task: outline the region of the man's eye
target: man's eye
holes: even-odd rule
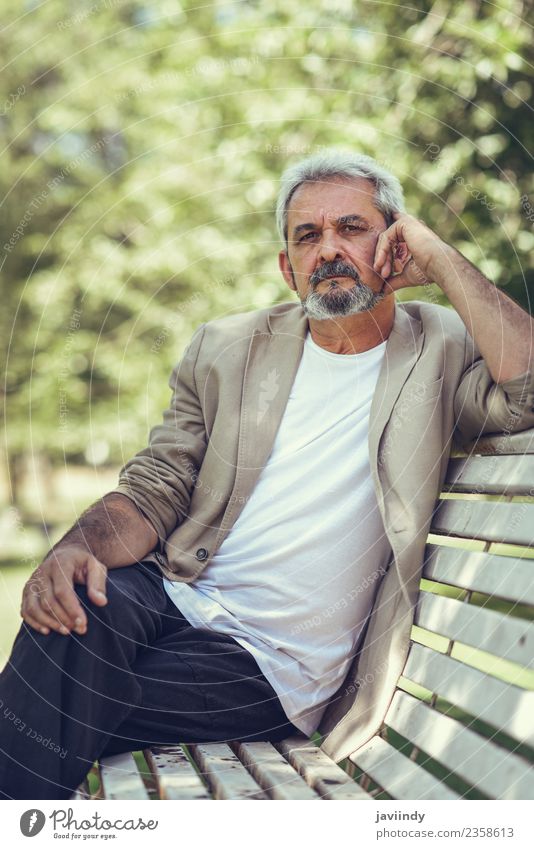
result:
[[[309,241],[312,238],[316,237],[317,233],[315,231],[311,231],[302,236],[299,240],[299,242]]]
[[[364,231],[365,228],[361,226],[352,224],[346,224],[341,228],[345,231]]]

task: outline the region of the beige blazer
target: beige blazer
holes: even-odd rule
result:
[[[462,443],[483,433],[519,430],[534,426],[534,382],[531,372],[496,386],[459,316],[451,309],[417,301],[398,303],[370,413],[369,458],[378,503],[394,556],[378,588],[364,639],[343,683],[328,705],[318,731],[326,735],[321,747],[338,762],[376,733],[386,713],[407,654],[427,534],[447,466],[453,436]],[[161,424],[151,429],[149,446],[124,465],[117,490],[132,499],[155,526],[161,541],[155,556],[164,575],[172,580],[192,582],[210,561],[242,511],[269,456],[299,363],[309,323],[299,303],[284,303],[270,308],[210,321],[199,327],[171,377],[172,400]],[[321,480],[309,480],[321,499]]]

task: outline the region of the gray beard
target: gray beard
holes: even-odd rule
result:
[[[369,286],[357,281],[349,290],[338,286],[321,294],[316,291],[310,292],[301,302],[304,311],[309,318],[323,320],[335,317],[348,316],[373,309],[385,297],[384,293],[375,293]]]

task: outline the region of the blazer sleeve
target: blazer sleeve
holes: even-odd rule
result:
[[[172,393],[170,406],[163,414],[163,422],[152,428],[149,437],[149,445],[138,453],[124,465],[119,474],[119,486],[112,491],[129,497],[149,520],[159,536],[161,545],[173,530],[186,516],[189,506],[196,473],[200,467],[207,447],[206,427],[195,381],[195,367],[204,334],[205,323],[195,332],[180,361],[172,372],[169,382]]]
[[[497,384],[493,379],[475,343],[466,331],[464,367],[454,398],[454,408],[457,431],[460,443],[464,443],[489,433],[511,433],[534,427],[534,371],[531,369],[509,380]]]

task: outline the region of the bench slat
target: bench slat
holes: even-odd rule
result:
[[[510,557],[429,544],[426,549],[426,560],[423,572],[425,578],[509,600],[534,605],[534,560]]]
[[[145,750],[145,757],[157,784],[160,799],[185,799],[208,800],[212,798],[202,780],[190,762],[184,750],[179,746],[163,746]]]
[[[496,728],[505,730],[507,734],[519,742],[524,742],[534,745],[534,726],[532,719],[534,712],[534,693],[496,679],[447,656],[426,647],[413,643],[410,649],[403,676],[433,692],[470,714],[483,720]]]
[[[491,455],[495,454],[502,455],[521,455],[529,453],[534,454],[534,427],[524,431],[508,435],[502,434],[504,433],[485,436],[476,441],[472,441],[464,446],[463,450],[470,455],[474,454]]]
[[[287,738],[276,746],[293,766],[306,781],[319,795],[323,799],[334,800],[371,799],[372,797],[362,788],[324,752],[308,740],[298,737]]]
[[[415,617],[415,624],[430,631],[520,664],[525,667],[534,668],[534,624],[518,618],[503,615],[471,604],[421,591]]]
[[[385,719],[385,723],[434,759],[490,798],[505,799],[534,799],[534,767],[524,760],[483,737],[451,718],[442,714],[402,691],[397,691]]]
[[[534,455],[514,456],[495,456],[474,456],[458,459],[451,459],[447,468],[446,481],[447,487],[456,492],[495,494],[521,495],[528,494],[534,483]]]
[[[271,799],[284,800],[298,799],[319,800],[318,795],[314,791],[270,742],[256,742],[254,743],[239,743],[237,749],[238,757],[247,768],[257,782],[266,792]]]
[[[87,776],[80,784],[77,789],[70,798],[70,800],[76,800],[78,801],[90,799],[89,782]]]
[[[526,546],[534,546],[534,505],[526,502],[509,503],[454,499],[444,499],[440,503],[434,515],[431,532],[473,539],[480,539],[492,542],[503,542]]]
[[[128,752],[102,758],[100,762],[100,774],[104,797],[110,800],[114,799],[119,800],[141,799],[146,800],[150,798],[138,769],[132,753]]]
[[[404,800],[447,800],[458,799],[459,795],[400,752],[380,737],[375,737],[350,756],[350,760],[367,774],[389,794],[395,799]]]
[[[222,800],[242,800],[267,799],[267,796],[227,744],[223,743],[211,743],[209,744],[190,744],[188,748],[208,783],[215,799]]]

